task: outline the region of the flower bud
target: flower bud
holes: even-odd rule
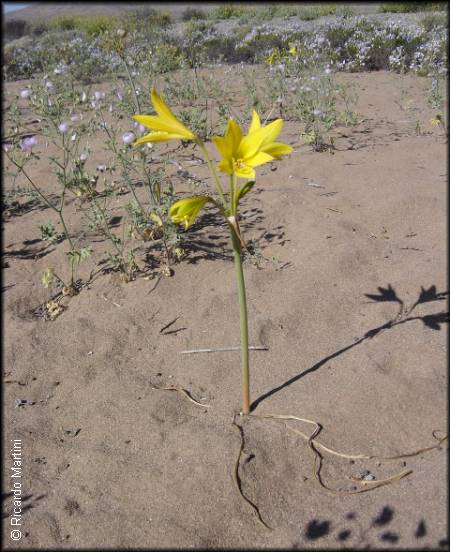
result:
[[[69,124],[66,122],[62,122],[62,123],[58,125],[58,128],[61,133],[64,134],[69,130]]]
[[[169,214],[172,221],[177,224],[183,223],[186,230],[191,226],[204,206],[210,199],[208,196],[194,196],[189,198],[183,199],[176,202],[170,207]]]
[[[33,137],[28,137],[23,139],[20,144],[20,147],[23,152],[30,151],[33,147],[37,145],[37,140],[35,136],[31,136]]]
[[[135,136],[133,132],[125,132],[122,136],[122,140],[124,143],[125,144],[130,144],[135,140]]]

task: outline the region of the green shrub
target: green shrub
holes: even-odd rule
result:
[[[158,73],[165,73],[179,69],[184,65],[184,57],[176,46],[167,42],[163,42],[158,44],[153,52],[149,61],[151,62],[154,70]]]
[[[20,19],[13,19],[6,22],[4,28],[5,37],[9,40],[20,38],[30,33],[30,27],[28,23],[24,20]]]
[[[321,4],[323,5],[311,6],[298,9],[298,17],[302,20],[308,21],[316,19],[323,16],[332,15],[336,13],[337,7],[336,5],[326,4]]]
[[[76,27],[90,36],[93,37],[97,36],[108,30],[115,29],[118,25],[118,18],[107,16],[100,15],[96,16],[83,16],[78,18]]]
[[[262,31],[258,28],[252,38],[243,42],[239,43],[235,49],[237,57],[236,61],[259,62],[266,56],[269,51],[277,48],[282,50],[288,46],[288,39],[275,32]]]
[[[90,36],[93,37],[97,36],[106,31],[116,27],[119,19],[115,17],[101,15],[91,16],[69,15],[63,15],[51,19],[49,23],[49,29],[54,30],[80,30]]]
[[[346,17],[349,17],[354,15],[355,13],[352,7],[347,5],[338,5],[336,8],[335,15]]]
[[[220,20],[224,19],[228,19],[235,18],[242,16],[246,11],[245,7],[239,5],[231,4],[222,4],[214,8],[210,13],[211,18]]]
[[[173,22],[170,12],[166,11],[158,11],[154,16],[150,18],[150,23],[155,26],[158,27],[165,27],[170,26]]]
[[[32,35],[37,36],[38,36],[49,30],[49,26],[47,21],[43,19],[39,20],[37,20],[31,23],[31,26],[30,31]]]
[[[439,13],[430,13],[425,16],[420,20],[419,24],[428,32],[433,31],[437,27],[441,26],[448,27],[448,15]]]
[[[159,27],[163,28],[167,27],[173,23],[173,20],[170,12],[157,10],[149,6],[146,6],[139,9],[133,11],[130,15],[136,20],[137,25],[140,29],[147,27]]]
[[[73,30],[77,28],[77,21],[78,17],[74,15],[68,15],[64,15],[55,17],[50,20],[48,25],[50,30]]]
[[[407,13],[425,11],[443,11],[447,9],[447,2],[389,2],[391,3],[381,4],[378,10],[382,13]]]
[[[200,9],[194,8],[189,6],[183,11],[182,16],[182,20],[184,21],[197,20],[201,20],[206,18],[206,15],[204,11]]]

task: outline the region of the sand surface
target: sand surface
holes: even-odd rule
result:
[[[4,219],[3,311],[4,315],[4,419],[4,544],[10,548],[291,548],[447,548],[447,446],[400,460],[353,460],[323,453],[322,482],[335,491],[363,488],[352,480],[369,471],[378,481],[412,469],[402,480],[361,494],[342,495],[323,489],[314,476],[314,455],[303,438],[286,429],[282,421],[237,417],[245,439],[239,470],[242,491],[257,507],[271,531],[262,526],[235,486],[232,475],[240,445],[240,432],[231,422],[240,408],[240,352],[181,355],[182,350],[239,346],[238,308],[234,270],[226,229],[206,211],[190,231],[189,257],[174,267],[174,276],[155,281],[139,278],[125,285],[113,274],[102,274],[69,302],[66,311],[50,323],[31,314],[49,295],[39,282],[46,266],[63,266],[66,244],[49,245],[39,239],[38,225],[54,218],[47,208],[30,205]],[[257,240],[264,259],[259,266],[246,265],[251,344],[269,349],[251,352],[251,391],[255,414],[286,414],[317,421],[323,428],[318,440],[341,453],[392,456],[435,445],[434,430],[442,437],[447,428],[447,168],[445,132],[429,123],[435,112],[426,104],[427,79],[381,72],[340,76],[358,87],[359,126],[332,130],[337,151],[318,153],[298,141],[299,123],[286,122],[281,139],[294,145],[295,153],[272,169],[267,165],[259,169],[257,185],[241,208],[246,240]],[[9,538],[11,438],[23,442],[23,538],[15,544]],[[183,387],[211,407],[198,407],[180,393],[152,389],[153,385]],[[57,190],[44,163],[33,168],[37,180]],[[100,261],[109,245],[98,235],[94,243],[94,263]],[[72,203],[68,210],[71,227],[81,234],[81,216]],[[208,174],[204,166],[189,166],[189,170],[200,177]],[[311,425],[290,421],[290,426],[310,433]],[[187,184],[177,180],[179,194],[191,192]],[[19,90],[23,83],[8,83],[7,94]],[[34,402],[16,408],[16,398]],[[93,263],[79,273],[86,280]],[[403,302],[404,314],[394,322]],[[422,301],[408,314],[422,293]],[[414,131],[419,120],[422,133]]]

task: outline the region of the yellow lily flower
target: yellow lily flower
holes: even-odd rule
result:
[[[272,52],[265,60],[269,65],[271,65],[276,61],[280,59],[280,53],[278,48],[275,48]]]
[[[294,57],[298,56],[297,55],[297,49],[295,45],[293,46],[289,49],[289,53]]]
[[[195,221],[199,213],[207,202],[211,200],[211,198],[207,196],[194,196],[189,198],[183,199],[176,202],[169,208],[169,215],[172,221],[177,224],[184,224],[187,230]]]
[[[430,122],[432,126],[438,126],[442,124],[442,118],[438,113],[434,118],[430,119]]]
[[[178,120],[167,105],[162,98],[157,92],[155,88],[151,89],[151,102],[158,116],[136,115],[132,118],[139,123],[153,130],[154,131],[136,140],[133,145],[137,145],[149,142],[161,142],[175,139],[186,140],[196,140],[196,135],[190,131],[187,127]]]
[[[255,167],[276,159],[293,151],[292,146],[274,141],[283,128],[283,119],[278,119],[263,128],[257,113],[254,110],[248,134],[244,136],[240,127],[233,119],[229,120],[224,137],[213,137],[214,142],[223,159],[219,164],[219,170],[228,174],[234,174],[239,177],[248,179],[255,178]]]

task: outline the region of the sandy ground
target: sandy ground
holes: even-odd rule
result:
[[[273,530],[264,528],[234,486],[232,474],[240,446],[240,433],[231,421],[240,407],[240,352],[182,355],[182,350],[239,345],[238,308],[233,266],[225,228],[211,225],[211,216],[204,214],[190,231],[192,251],[186,260],[175,266],[174,276],[159,281],[139,279],[124,285],[113,274],[102,275],[69,302],[67,310],[51,323],[35,317],[31,312],[48,297],[39,280],[46,266],[63,266],[65,243],[51,246],[39,240],[38,226],[53,217],[47,208],[24,209],[5,220],[3,285],[5,340],[3,381],[17,382],[4,384],[4,543],[9,549],[32,548],[322,548],[447,549],[447,446],[398,460],[353,460],[323,453],[322,482],[335,491],[363,488],[350,479],[369,472],[378,480],[412,469],[402,480],[362,494],[340,494],[323,489],[313,475],[314,455],[303,438],[287,430],[281,421],[237,417],[245,439],[239,470],[243,493],[258,506],[262,518]],[[256,190],[248,195],[242,211],[246,239],[256,239],[266,260],[260,267],[246,266],[251,344],[268,346],[268,350],[251,352],[251,391],[255,414],[285,414],[315,420],[323,426],[319,441],[346,454],[393,456],[435,445],[434,430],[443,436],[447,426],[446,345],[447,341],[446,142],[443,129],[429,126],[434,112],[426,104],[427,79],[379,72],[342,76],[359,88],[358,112],[364,120],[355,128],[334,129],[336,153],[316,153],[298,143],[298,123],[287,122],[282,136],[296,151],[272,172],[267,165],[260,170]],[[11,439],[22,440],[23,537],[18,543],[10,540]],[[152,385],[181,386],[212,406],[201,408],[179,393],[152,389]],[[98,261],[109,246],[97,235],[94,260]],[[401,303],[370,299],[366,294],[403,301],[405,314],[395,322]],[[72,227],[81,232],[80,216],[73,207],[69,220]],[[307,433],[312,428],[301,421],[289,424]],[[37,166],[36,178],[47,178],[48,168]],[[24,399],[36,403],[15,408],[15,399]],[[206,175],[205,167],[192,167],[194,174]],[[6,89],[13,92],[21,85],[11,82]],[[409,314],[423,287],[422,300]],[[418,119],[423,133],[414,132]],[[182,182],[177,190],[190,192]],[[79,273],[85,279],[91,268]]]

